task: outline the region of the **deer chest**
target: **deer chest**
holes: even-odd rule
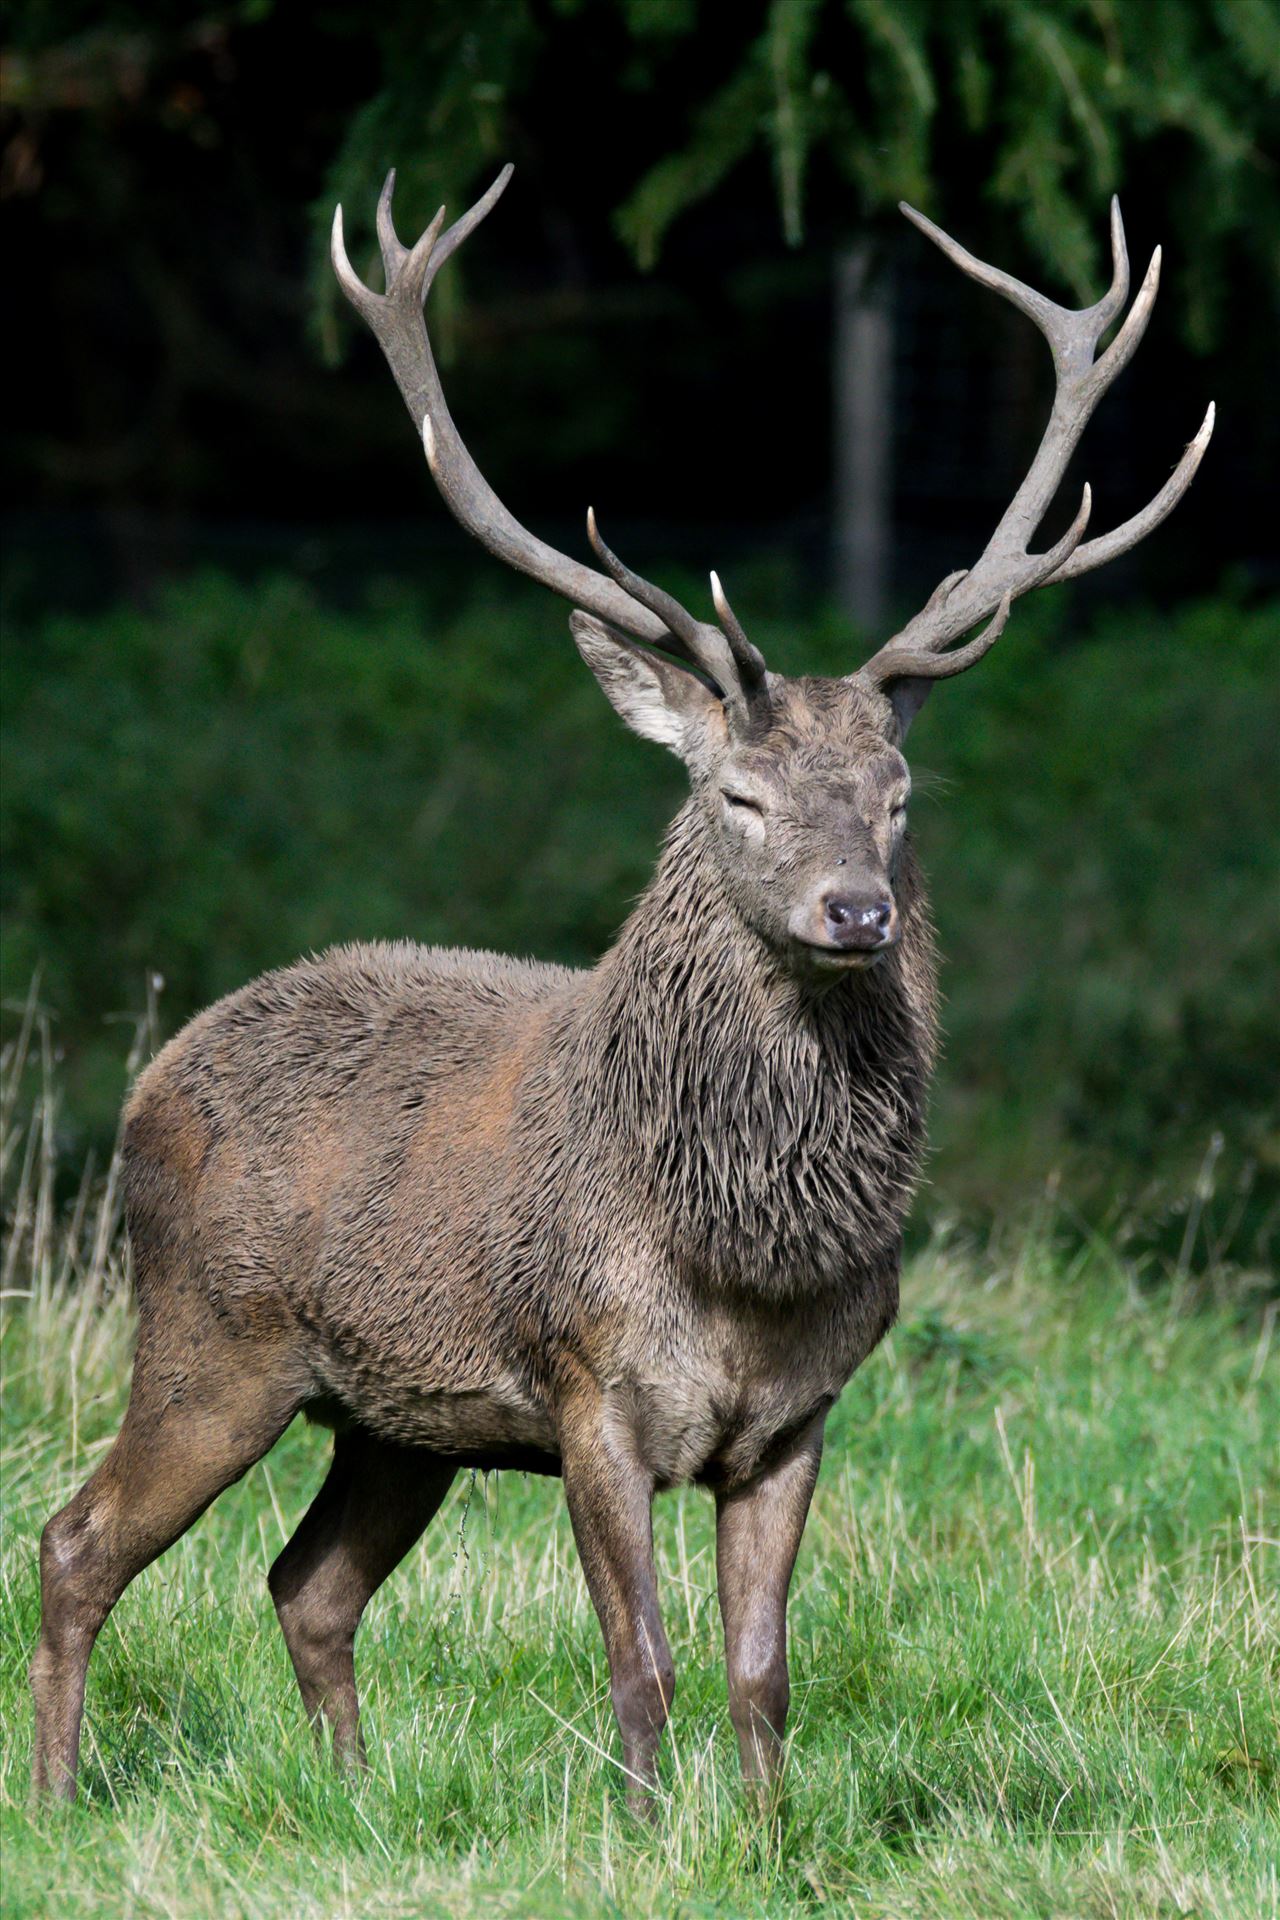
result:
[[[604,1383],[609,1415],[663,1488],[693,1482],[726,1487],[753,1479],[835,1401],[850,1376],[891,1325],[897,1306],[897,1272],[841,1298],[746,1309],[740,1303],[703,1309],[657,1342],[651,1325],[644,1351],[636,1353]]]

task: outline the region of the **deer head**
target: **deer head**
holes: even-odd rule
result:
[[[422,440],[434,481],[455,518],[497,557],[555,590],[575,606],[569,623],[579,650],[615,709],[634,730],[673,749],[685,761],[723,882],[744,921],[799,973],[873,965],[899,937],[894,884],[904,839],[910,775],[900,748],[934,681],[966,671],[988,652],[1004,629],[1013,600],[1039,586],[1076,577],[1133,547],[1173,509],[1197,470],[1213,429],[1213,406],[1164,485],[1143,510],[1105,536],[1084,540],[1092,502],[1088,485],[1068,532],[1043,553],[1029,550],[1093,409],[1138,345],[1151,313],[1160,277],[1158,248],[1120,331],[1099,356],[1097,346],[1128,301],[1129,267],[1118,201],[1111,206],[1112,284],[1101,300],[1084,310],[1068,310],[972,255],[905,204],[901,209],[964,273],[1008,300],[1040,327],[1052,350],[1057,386],[1048,424],[1032,465],[976,564],[943,580],[922,609],[865,664],[845,678],[785,678],[768,670],[711,573],[715,623],[706,622],[625,566],[604,542],[588,509],[587,536],[604,572],[561,554],[528,532],[493,494],[457,433],[443,395],[423,315],[427,293],[438,270],[497,202],[513,171],[508,165],[485,195],[445,232],[443,208],[411,250],[398,241],[391,212],[395,173],[389,173],[376,211],[386,290],[378,295],[356,276],[345,251],[341,207],[335,211],[331,256],[341,287],[378,338]]]

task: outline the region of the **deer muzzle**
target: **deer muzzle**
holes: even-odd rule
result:
[[[899,913],[889,888],[881,881],[859,886],[824,884],[790,915],[789,930],[794,939],[817,964],[850,966],[871,964],[898,940],[900,932]]]

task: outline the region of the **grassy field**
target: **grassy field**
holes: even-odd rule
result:
[[[777,1831],[756,1824],[738,1791],[715,1607],[709,1500],[693,1492],[659,1502],[657,1530],[668,1624],[680,1679],[657,1831],[637,1829],[623,1810],[603,1657],[556,1485],[510,1475],[460,1483],[426,1540],[372,1605],[358,1649],[373,1770],[355,1785],[337,1779],[307,1733],[263,1576],[320,1481],[328,1437],[301,1424],[125,1597],[102,1636],[91,1668],[80,1804],[32,1813],[26,1801],[30,1738],[25,1668],[37,1629],[37,1531],[109,1445],[127,1394],[130,1316],[112,1180],[87,1185],[70,1215],[54,1212],[54,1110],[47,1100],[28,1126],[8,1113],[13,1230],[3,1310],[4,1418],[0,1811],[5,1915],[267,1915],[796,1916],[829,1910],[871,1920],[1273,1916],[1280,1908],[1280,1346],[1264,1277],[1191,1257],[1164,1273],[1127,1264],[1113,1243],[1069,1238],[1050,1209],[980,1246],[939,1232],[909,1267],[902,1322],[839,1403],[794,1590],[789,1804]]]

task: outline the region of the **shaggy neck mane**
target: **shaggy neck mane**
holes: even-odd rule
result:
[[[897,889],[903,932],[899,945],[879,966],[811,984],[797,981],[741,919],[727,895],[700,807],[691,800],[673,823],[654,879],[596,974],[579,1064],[586,1110],[601,1118],[608,1145],[659,1200],[677,1262],[705,1282],[780,1295],[839,1285],[851,1271],[895,1254],[922,1147],[927,1083],[935,1045],[932,936],[913,864],[907,854]]]

